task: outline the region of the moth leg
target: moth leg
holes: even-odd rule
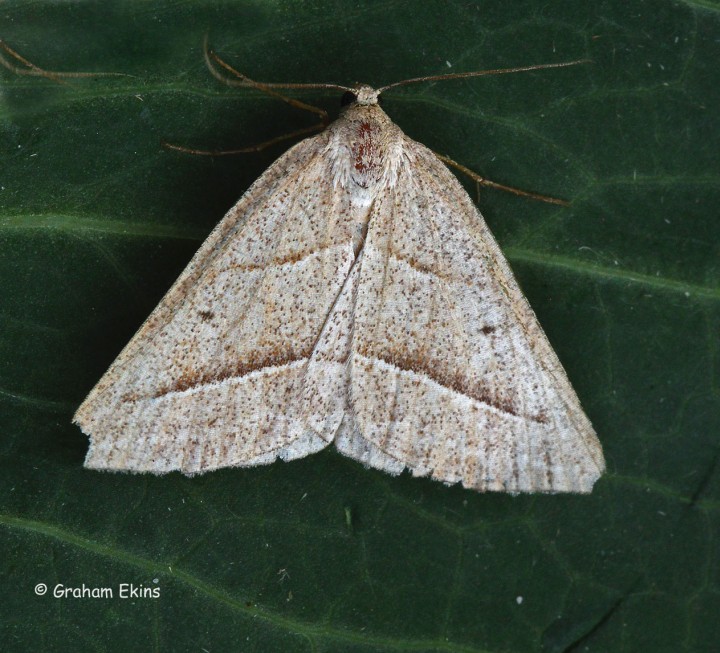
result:
[[[447,157],[436,152],[433,153],[447,165],[455,168],[468,176],[480,186],[484,186],[501,190],[520,196],[532,199],[562,206],[570,206],[569,202],[561,199],[519,189],[494,182],[485,178],[466,167]]]
[[[258,152],[279,142],[323,130],[325,126],[322,122],[308,127],[296,130],[260,143],[252,146],[231,150],[219,150],[211,151],[189,148],[165,142],[161,144],[165,148],[196,155],[217,156],[230,155],[254,152]]]
[[[214,77],[226,85],[236,87],[252,87],[277,98],[293,107],[313,113],[319,117],[321,122],[311,126],[299,129],[254,145],[231,150],[215,150],[211,151],[195,149],[163,142],[163,147],[174,150],[196,155],[215,156],[231,155],[254,152],[258,152],[277,143],[323,130],[330,122],[327,112],[323,109],[283,95],[273,89],[278,88],[338,88],[334,85],[316,84],[274,84],[262,83],[252,80],[235,69],[223,60],[213,51],[208,48],[208,38],[206,34],[203,45],[204,57],[209,70]],[[216,67],[216,65],[232,74],[236,79],[229,77]]]
[[[207,34],[204,41],[204,57],[209,70],[216,79],[229,86],[251,87],[277,98],[293,107],[313,113],[318,116],[326,127],[330,122],[327,112],[323,109],[283,95],[274,90],[274,88],[314,88],[331,86],[336,89],[335,85],[297,84],[272,84],[257,82],[249,78],[235,69],[224,61],[213,51],[208,49]],[[216,68],[215,64],[219,65],[240,81],[230,78]]]
[[[63,84],[67,83],[61,78],[81,78],[105,76],[132,76],[123,73],[107,72],[66,72],[48,71],[37,66],[25,58],[0,39],[0,64],[15,74],[20,75],[45,77],[59,83]],[[4,55],[8,55],[12,59],[9,59]],[[18,61],[21,65],[14,63]]]

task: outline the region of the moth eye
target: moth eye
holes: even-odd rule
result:
[[[382,95],[378,95],[377,100],[378,105],[382,105],[383,103],[383,99]]]
[[[357,101],[357,97],[356,94],[350,91],[346,91],[343,95],[341,99],[341,106],[346,106]]]

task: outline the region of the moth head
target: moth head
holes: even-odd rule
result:
[[[341,100],[341,106],[345,107],[352,104],[364,106],[376,105],[380,103],[380,91],[373,88],[365,84],[357,84],[352,89],[344,93]]]

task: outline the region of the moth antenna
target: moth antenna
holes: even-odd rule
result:
[[[540,64],[528,66],[485,70],[479,71],[460,73],[450,73],[446,74],[413,78],[393,83],[380,88],[377,92],[381,93],[389,89],[420,82],[441,81],[451,79],[455,79],[475,77],[498,74],[521,72],[554,68],[559,68],[588,63],[593,63],[592,60],[585,59],[575,61],[547,64]]]

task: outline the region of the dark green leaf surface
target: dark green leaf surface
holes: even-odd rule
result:
[[[0,69],[0,528],[2,533],[0,647],[4,651],[463,652],[716,651],[720,635],[719,329],[720,325],[720,3],[707,1],[493,2],[167,2],[139,1],[118,3],[5,2],[0,6],[1,38],[35,64],[51,70],[125,72],[133,77],[100,77],[61,84]],[[258,80],[383,84],[419,75],[590,58],[596,63],[567,69],[411,86],[386,95],[384,109],[409,135],[493,180],[573,200],[568,210],[485,190],[479,203],[566,369],[603,443],[609,470],[589,497],[483,495],[406,475],[395,478],[362,467],[330,450],[300,461],[259,468],[225,470],[195,478],[98,473],[82,469],[88,439],[70,422],[73,411],[178,275],[210,229],[281,150],[211,160],[162,150],[162,140],[206,149],[244,147],[312,123],[313,118],[257,92],[223,87],[205,69],[200,46],[206,31],[224,59]],[[114,588],[115,598],[52,598],[57,585]],[[120,583],[161,589],[159,598],[119,598]],[[301,96],[337,114],[336,94],[314,91]],[[37,597],[33,587],[42,581],[50,593]]]

